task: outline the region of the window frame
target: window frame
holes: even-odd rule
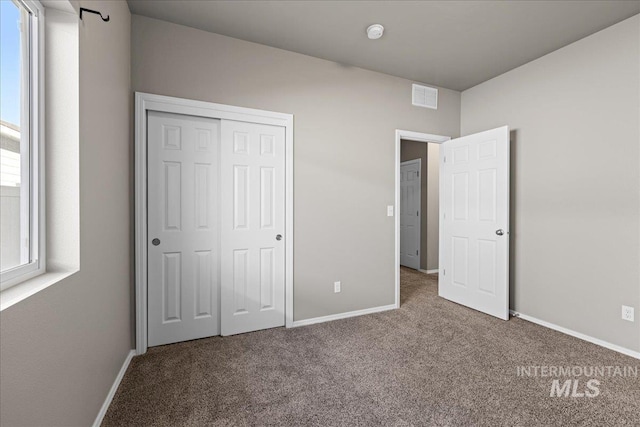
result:
[[[29,152],[28,158],[29,176],[28,196],[29,200],[29,218],[30,262],[7,270],[0,273],[0,292],[13,286],[44,273],[46,269],[44,175],[44,69],[44,7],[36,0],[14,0],[14,2],[27,9],[31,15],[29,25],[29,64],[27,77],[29,86],[28,95],[28,105],[22,109],[21,126],[21,140],[24,134],[23,129],[27,132]],[[28,121],[25,127],[25,114]]]

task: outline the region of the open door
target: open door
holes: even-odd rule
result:
[[[444,143],[440,151],[441,160],[440,193],[440,264],[439,295],[444,298],[505,320],[509,318],[509,186],[510,179],[509,152],[509,127],[499,128],[455,139]]]

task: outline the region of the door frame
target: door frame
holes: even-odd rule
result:
[[[395,134],[395,209],[395,277],[395,307],[400,309],[400,218],[398,214],[400,210],[400,190],[401,140],[408,140],[427,143],[434,143],[441,144],[450,140],[452,138],[448,136],[437,135],[411,131],[407,130],[396,129]],[[439,160],[440,165],[442,162],[442,155]],[[439,168],[439,175],[443,169]],[[440,180],[440,189],[442,185],[442,180]]]
[[[422,238],[421,231],[422,205],[422,196],[421,192],[422,188],[422,158],[417,158],[419,159],[414,159],[405,161],[400,163],[400,168],[404,165],[408,165],[416,163],[418,164],[419,177],[418,182],[418,210],[419,214],[417,227],[419,239],[418,260],[418,271],[421,267],[420,259],[422,255]],[[401,210],[397,210],[397,214],[400,215]]]
[[[144,354],[147,350],[147,265],[148,261],[147,256],[147,111],[155,111],[225,120],[231,120],[285,127],[285,231],[284,235],[285,247],[285,326],[288,328],[293,326],[293,180],[293,114],[288,114],[167,96],[145,93],[135,92],[135,158],[134,162],[135,190],[135,273],[136,355]]]

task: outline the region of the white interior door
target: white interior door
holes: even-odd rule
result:
[[[510,178],[509,155],[509,128],[506,126],[444,142],[440,150],[441,164],[440,212],[442,219],[440,225],[440,263],[439,296],[505,320],[509,318],[509,185]]]
[[[222,141],[221,152],[221,276],[222,280],[221,309],[222,335],[229,335],[285,325],[285,248],[283,235],[285,228],[285,129],[281,127],[223,120],[221,128]]]
[[[216,335],[220,334],[219,309],[219,272],[218,268],[219,250],[218,197],[217,185],[220,120],[155,112],[149,112],[148,118],[148,345],[153,346]]]
[[[414,269],[420,269],[420,247],[421,239],[420,220],[421,186],[420,174],[421,168],[421,159],[416,159],[401,163],[400,192],[401,190],[400,217],[400,264]]]

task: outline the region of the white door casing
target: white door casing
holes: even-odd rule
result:
[[[218,160],[220,121],[214,119],[156,112],[148,113],[148,339],[148,345],[153,346],[216,335],[220,334],[219,309],[219,273],[218,268],[219,248],[218,199]]]
[[[420,177],[421,169],[421,159],[416,159],[401,163],[400,180],[401,201],[400,204],[400,238],[401,242],[400,247],[400,264],[414,269],[420,269],[420,255],[421,233],[420,225],[421,215],[421,181]]]
[[[439,296],[505,320],[509,318],[509,191],[510,184],[509,127],[499,128],[451,140],[442,144],[440,152],[441,175],[440,202],[440,265]]]
[[[221,225],[221,309],[222,335],[228,335],[285,325],[285,319],[285,204],[285,129],[281,127],[227,120],[223,120],[221,131],[222,144],[221,151]]]

